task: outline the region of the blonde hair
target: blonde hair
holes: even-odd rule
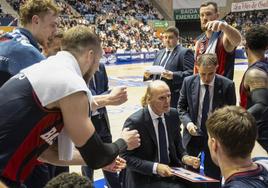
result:
[[[151,94],[151,87],[148,86],[144,95],[141,99],[141,103],[142,107],[144,107],[148,105],[148,100]]]
[[[61,49],[64,50],[75,53],[76,54],[80,54],[84,52],[85,50],[90,49],[96,51],[101,51],[101,43],[99,38],[89,27],[83,26],[77,26],[68,30],[64,33],[61,45]]]
[[[27,0],[21,7],[19,11],[21,25],[25,26],[26,24],[31,23],[32,17],[35,15],[39,15],[37,16],[43,17],[51,11],[56,15],[59,13],[59,9],[55,3],[51,0]]]

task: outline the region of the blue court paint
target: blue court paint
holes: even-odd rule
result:
[[[105,188],[106,186],[104,178],[94,181],[94,188]]]

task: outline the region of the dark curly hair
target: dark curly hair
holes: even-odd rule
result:
[[[254,51],[265,51],[268,47],[268,30],[267,26],[263,26],[264,25],[260,26],[255,26],[250,29],[247,31],[245,36],[246,42],[246,46],[250,49]]]
[[[74,173],[62,173],[49,181],[44,188],[92,188],[94,187],[91,181],[86,177],[85,177],[73,172]]]

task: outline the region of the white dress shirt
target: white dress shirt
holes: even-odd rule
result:
[[[159,116],[153,112],[153,111],[149,104],[148,106],[149,114],[150,114],[153,124],[156,136],[158,149],[158,159],[160,162],[160,154],[159,147],[160,143],[159,143],[158,126],[158,118],[161,117],[162,119],[162,121],[164,125],[166,137],[167,146],[168,150],[168,157],[169,155],[169,144],[167,130],[166,126],[167,126],[165,121],[164,114],[163,114],[160,116]],[[153,173],[156,174],[157,174],[156,170],[158,162],[154,163],[153,169]]]
[[[164,61],[167,55],[167,51],[170,51],[169,55],[166,61],[167,62],[163,62],[166,63],[162,66],[165,68],[168,61],[174,49],[175,48],[171,49],[167,49],[167,47],[164,55],[161,60],[160,65],[162,65],[163,61],[163,59]]]
[[[203,83],[201,79],[200,78],[200,83],[199,100],[198,113],[197,120],[197,124],[200,129],[201,127],[201,122],[203,106],[203,102],[206,90],[204,82]],[[215,75],[214,77],[210,83],[208,84],[209,86],[209,94],[210,100],[209,113],[211,113],[212,109],[212,105],[214,93],[214,89]]]

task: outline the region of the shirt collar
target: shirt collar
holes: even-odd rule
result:
[[[216,74],[212,80],[208,85],[213,87],[214,86],[215,78]],[[200,85],[205,85],[205,84],[200,77]]]
[[[160,116],[155,113],[150,106],[149,104],[148,107],[149,113],[153,121],[154,120],[159,118],[159,117],[163,118],[164,116],[164,114],[163,114]]]
[[[175,46],[175,47],[170,49],[166,48],[165,47],[165,52],[170,51],[170,55],[177,46]]]
[[[30,43],[37,49],[41,52],[42,50],[34,37],[30,31],[24,28],[19,28],[17,29],[21,32],[20,33],[27,37]]]
[[[247,171],[242,172],[238,172],[233,174],[230,176],[225,180],[225,184],[229,183],[231,181],[236,179],[234,178],[247,178],[251,176],[255,176],[263,171],[263,169],[264,169],[262,165],[257,164],[258,167],[255,169]]]

